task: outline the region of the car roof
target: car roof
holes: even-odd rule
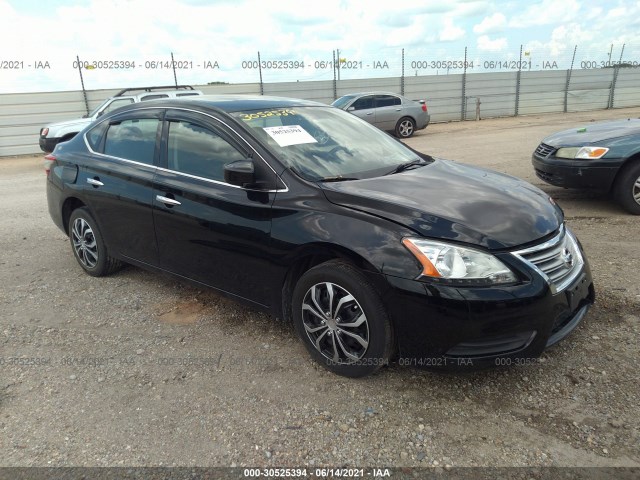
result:
[[[339,98],[346,97],[354,97],[368,95],[390,95],[400,97],[402,97],[402,95],[393,92],[385,91],[368,91],[366,92],[355,92],[343,95],[343,96]]]
[[[278,108],[289,108],[305,106],[324,107],[329,107],[328,105],[316,102],[306,100],[284,97],[277,97],[254,95],[200,95],[196,96],[181,97],[174,99],[160,99],[147,101],[124,107],[117,110],[120,112],[151,106],[168,108],[173,107],[192,107],[195,105],[206,108],[221,110],[228,113],[233,112],[255,110],[266,110]]]

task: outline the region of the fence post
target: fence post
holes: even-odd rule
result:
[[[88,102],[87,95],[84,83],[81,64],[79,58],[78,54],[77,56],[77,65],[80,77],[82,89],[87,115],[90,113]]]
[[[519,100],[520,94],[521,74],[522,52],[522,46],[521,44],[520,49],[518,69],[516,77],[516,82],[515,105],[515,116],[518,116],[519,112]]]
[[[461,110],[461,121],[464,121],[466,118],[466,81],[467,59],[467,47],[465,47],[464,62],[463,68],[464,67],[462,79],[462,87]]]
[[[616,85],[619,72],[619,65],[614,65],[613,79],[611,84],[608,104],[607,109],[611,109],[614,108],[614,104],[615,90]]]
[[[174,82],[176,87],[178,86],[176,70],[176,64],[174,58],[173,52],[171,52],[172,68],[173,68]]]
[[[571,75],[575,59],[575,57],[577,49],[577,45],[575,45],[571,64],[570,68],[567,72],[567,75],[564,96],[564,113],[567,113],[568,109],[568,94],[570,83]]]
[[[405,92],[405,51],[403,47],[402,52],[402,63],[401,84],[401,95],[404,96]]]
[[[336,70],[336,54],[335,50],[332,51],[333,57],[333,86],[334,100],[338,98],[337,95],[337,91]]]
[[[264,90],[262,73],[261,66],[261,58],[259,50],[257,53],[258,57],[259,80],[260,82],[260,95],[264,95]]]

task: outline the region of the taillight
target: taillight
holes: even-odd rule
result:
[[[46,137],[49,131],[49,129],[45,127],[46,128],[41,129],[40,135],[44,137]]]
[[[421,106],[422,110],[422,111],[427,112],[427,107],[426,103],[423,102]]]
[[[46,175],[49,176],[52,167],[56,161],[56,157],[53,154],[49,154],[44,157],[44,167]]]

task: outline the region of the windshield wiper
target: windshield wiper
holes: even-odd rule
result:
[[[419,158],[414,159],[414,160],[400,164],[393,170],[385,174],[385,175],[389,175],[397,173],[399,173],[408,169],[415,166],[423,166],[427,164],[427,163],[424,159],[420,158]]]
[[[338,175],[339,176],[331,176],[322,178],[317,181],[322,182],[336,182],[345,181],[358,180],[358,178],[352,177],[346,177]]]

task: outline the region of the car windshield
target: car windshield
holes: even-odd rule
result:
[[[353,99],[356,97],[353,95],[346,95],[344,96],[339,98],[332,103],[332,106],[339,108],[342,108]]]
[[[90,118],[97,114],[110,100],[110,98],[109,98],[104,101],[97,107],[89,113],[86,117],[86,118]]]
[[[262,142],[273,152],[276,157],[303,177],[312,181],[370,178],[388,173],[401,164],[414,161],[420,161],[420,157],[393,138],[358,118],[341,110],[330,107],[296,107],[292,108],[237,112],[232,115],[243,121]]]

